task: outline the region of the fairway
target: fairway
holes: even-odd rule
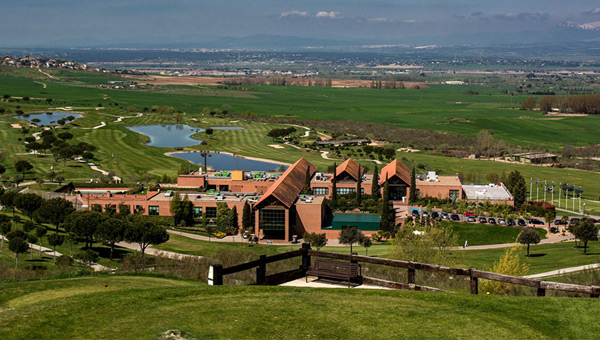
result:
[[[126,276],[103,276],[58,280],[6,283],[0,293],[0,311],[3,323],[0,333],[2,339],[38,338],[67,339],[98,339],[111,338],[115,334],[124,339],[137,339],[162,338],[168,330],[183,332],[184,338],[304,339],[309,338],[429,339],[450,338],[473,339],[524,338],[532,339],[559,338],[588,338],[600,330],[595,320],[594,307],[597,301],[590,299],[515,297],[397,291],[346,289],[321,289],[238,286],[211,287],[199,282],[150,277]]]

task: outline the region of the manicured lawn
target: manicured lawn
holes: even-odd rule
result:
[[[211,287],[199,282],[150,277],[126,276],[102,276],[71,279],[7,283],[0,292],[0,308],[3,324],[0,333],[2,339],[42,338],[61,339],[104,339],[108,338],[137,339],[162,338],[169,329],[183,332],[185,338],[302,339],[310,338],[325,339],[387,339],[394,338],[415,339],[432,338],[488,339],[511,338],[543,339],[552,338],[593,338],[600,330],[600,326],[596,321],[596,301],[591,299],[513,297],[397,291],[348,289],[320,289],[244,286]]]
[[[524,228],[498,225],[493,225],[474,223],[467,223],[449,222],[443,221],[442,224],[450,227],[458,236],[458,246],[463,245],[466,239],[470,246],[479,245],[510,243],[516,242],[517,237]],[[546,230],[539,228],[534,229],[539,233],[541,238],[545,238]]]
[[[522,260],[530,266],[529,274],[539,273],[558,269],[596,263],[600,262],[600,244],[597,242],[588,242],[587,256],[583,254],[583,248],[574,248],[574,242],[562,242],[562,243],[542,245],[532,245],[530,250],[531,256],[526,258],[526,246],[521,249]],[[480,269],[491,268],[493,264],[505,251],[505,249],[489,249],[485,250],[467,250],[459,254],[466,267],[471,267]]]

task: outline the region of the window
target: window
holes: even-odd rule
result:
[[[134,213],[143,212],[144,210],[143,206],[141,205],[137,205],[136,204]]]
[[[337,189],[337,193],[340,195],[344,195],[357,192],[356,191],[356,188],[348,188],[338,187]]]
[[[215,219],[217,216],[217,207],[206,207],[206,218],[209,219]]]
[[[323,187],[316,187],[312,189],[313,193],[313,194],[318,195],[328,195],[329,193],[329,188]]]
[[[148,209],[148,214],[151,215],[159,215],[159,206],[149,206]]]
[[[202,217],[203,208],[201,207],[193,207],[193,217],[195,218]]]
[[[454,201],[458,200],[459,198],[459,190],[449,190],[449,198]]]
[[[261,209],[259,213],[260,213],[259,219],[260,219],[259,223],[259,227],[264,230],[285,230],[285,209]]]

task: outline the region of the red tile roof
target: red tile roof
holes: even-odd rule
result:
[[[288,208],[292,206],[298,197],[305,185],[307,168],[309,169],[311,178],[313,176],[317,168],[305,159],[301,158],[287,169],[282,175],[265,193],[255,205],[255,207],[260,207],[260,205],[272,196]]]
[[[351,177],[355,180],[358,181],[359,171],[360,168],[360,173],[364,173],[364,171],[360,165],[353,160],[352,159],[348,159],[337,167],[336,170],[336,177],[338,177],[344,172],[345,172]]]
[[[396,176],[406,183],[406,184],[410,185],[410,169],[402,163],[396,159],[382,168],[379,180],[379,185],[383,185],[386,179],[386,175],[389,180],[394,176]]]

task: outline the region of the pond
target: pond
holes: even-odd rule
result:
[[[262,171],[279,170],[282,165],[277,163],[270,162],[245,158],[238,156],[225,153],[208,152],[207,155],[207,165],[214,170],[234,170],[257,171]],[[185,153],[177,153],[171,154],[171,156],[187,160],[199,165],[204,166],[204,158],[201,152],[187,152]],[[284,169],[288,169],[288,166],[284,164]]]
[[[37,114],[21,115],[13,117],[14,118],[18,118],[27,120],[34,123],[38,125],[58,125],[57,121],[70,116],[76,118],[81,117],[81,114],[72,113],[66,112],[51,112],[47,113],[41,113]],[[33,122],[34,118],[40,121]]]
[[[212,129],[217,130],[241,130],[245,129],[244,127],[234,126],[227,126],[223,127],[211,127]]]
[[[179,124],[166,124],[162,125],[151,125],[128,127],[129,130],[148,136],[151,141],[146,145],[158,147],[183,147],[197,145],[203,141],[201,140],[190,138],[194,133],[206,131],[204,129],[192,127],[187,125]]]

